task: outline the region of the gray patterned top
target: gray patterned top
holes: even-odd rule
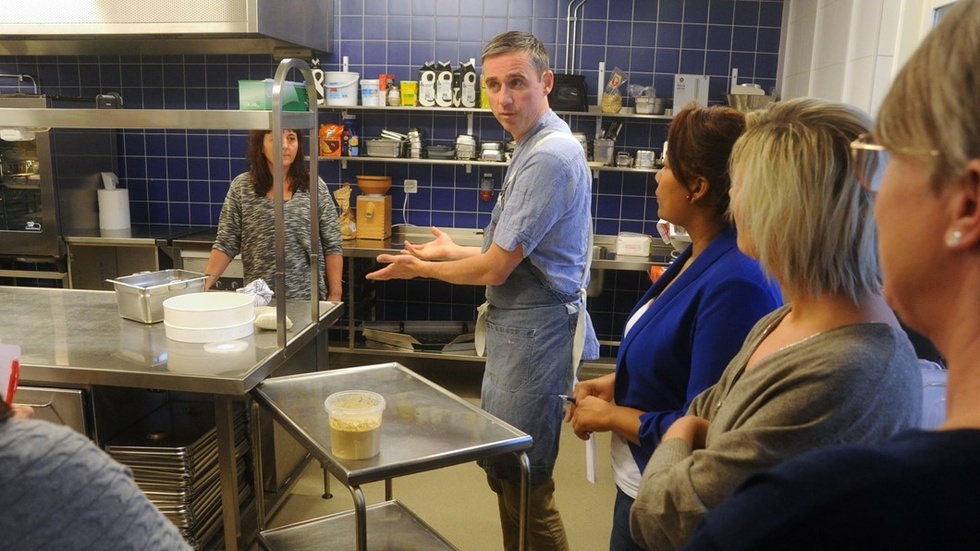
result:
[[[233,258],[241,253],[246,284],[262,277],[275,292],[275,246],[274,201],[266,197],[257,197],[249,173],[242,173],[234,179],[223,204],[214,248]],[[296,192],[291,199],[284,203],[285,235],[285,267],[286,299],[309,299],[310,292],[310,197],[308,192]],[[319,296],[324,300],[327,295],[325,276],[325,255],[342,254],[342,243],[337,208],[325,183],[319,179],[318,187],[319,221],[321,253],[319,260]]]

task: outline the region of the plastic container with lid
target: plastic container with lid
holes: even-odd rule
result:
[[[343,459],[367,459],[380,454],[382,420],[385,407],[385,400],[383,396],[374,392],[363,390],[350,390],[334,393],[327,397],[324,403],[330,429],[331,450],[334,455]]]

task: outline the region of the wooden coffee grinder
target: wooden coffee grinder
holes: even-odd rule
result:
[[[373,239],[386,239],[392,236],[392,205],[391,196],[385,193],[390,189],[392,180],[390,176],[371,176],[361,175],[357,177],[358,185],[362,193],[356,198],[356,238]]]

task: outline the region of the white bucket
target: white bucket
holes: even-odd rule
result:
[[[379,79],[360,79],[361,97],[361,104],[364,106],[379,106],[383,105],[379,92]]]
[[[359,78],[359,74],[351,72],[324,72],[324,92],[327,105],[355,106],[358,104],[357,89],[357,85]]]

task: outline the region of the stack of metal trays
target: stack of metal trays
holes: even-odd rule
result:
[[[163,514],[174,523],[191,546],[198,550],[220,547],[222,540],[221,522],[222,512],[216,429],[213,403],[207,402],[173,401],[163,406],[107,443],[105,447],[108,454],[132,470],[136,482]],[[236,452],[238,462],[240,506],[244,506],[252,500],[252,490],[247,478],[245,459],[248,449],[246,422],[244,408],[238,408],[234,417]]]

